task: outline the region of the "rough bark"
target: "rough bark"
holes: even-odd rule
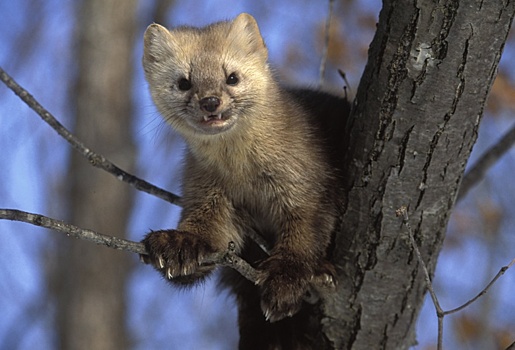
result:
[[[131,100],[132,60],[134,40],[136,0],[88,0],[81,3],[78,12],[76,59],[77,59],[76,88],[70,96],[75,110],[75,133],[79,138],[122,167],[130,171],[135,157],[131,139],[131,123],[132,113]],[[125,282],[130,266],[128,254],[74,240],[60,241],[59,267],[55,274],[55,297],[59,347],[65,349],[128,349],[128,335],[125,328],[126,316],[125,293]],[[122,236],[126,231],[132,203],[133,192],[110,175],[92,167],[79,153],[71,153],[66,199],[68,221],[83,227]]]
[[[432,272],[442,245],[449,216],[452,210],[465,166],[475,140],[486,99],[496,74],[498,64],[511,24],[515,9],[515,1],[431,0],[384,0],[377,31],[370,48],[368,62],[357,93],[355,104],[348,130],[349,146],[347,156],[348,200],[341,233],[337,237],[333,260],[338,264],[339,280],[338,293],[326,303],[323,332],[334,349],[406,349],[416,343],[415,322],[422,305],[426,286],[401,221],[394,212],[403,205],[408,207],[414,234],[427,265]]]

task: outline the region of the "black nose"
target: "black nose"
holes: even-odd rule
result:
[[[200,107],[201,109],[207,112],[208,112],[212,113],[216,111],[219,106],[220,106],[221,102],[219,98],[212,96],[210,97],[203,98],[199,101]]]

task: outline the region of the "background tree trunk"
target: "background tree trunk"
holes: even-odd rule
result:
[[[348,131],[349,145],[347,157],[348,202],[341,233],[337,238],[334,260],[339,265],[340,281],[337,294],[327,305],[323,322],[325,335],[333,342],[335,349],[406,349],[415,344],[415,321],[422,306],[426,288],[420,268],[400,219],[396,217],[395,210],[404,205],[408,207],[411,225],[426,264],[432,272],[442,245],[448,219],[454,203],[464,169],[475,140],[486,99],[496,74],[499,61],[515,12],[515,1],[471,1],[467,0],[421,1],[384,1],[376,34],[370,48],[368,62],[356,96],[356,103]]]
[[[136,0],[89,0],[83,1],[77,12],[77,34],[76,59],[78,63],[76,75],[76,89],[70,96],[75,109],[76,124],[74,132],[83,141],[128,171],[133,168],[135,154],[131,139],[132,108],[131,104],[132,60],[136,19]],[[55,278],[56,284],[57,322],[60,347],[64,349],[128,349],[128,336],[125,326],[126,318],[125,285],[130,265],[128,254],[74,240],[59,240],[61,254]],[[69,183],[66,197],[68,220],[81,226],[116,235],[123,236],[126,231],[132,206],[133,191],[110,175],[94,168],[76,152],[71,152],[68,179]]]

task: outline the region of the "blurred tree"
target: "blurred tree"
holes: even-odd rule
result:
[[[131,139],[132,112],[131,91],[133,72],[132,57],[136,26],[136,0],[85,0],[77,7],[76,60],[75,88],[70,95],[70,101],[75,111],[75,135],[127,170],[133,169],[135,154]],[[54,273],[52,290],[55,298],[59,348],[65,349],[126,349],[129,344],[125,325],[126,321],[125,289],[126,279],[131,268],[127,254],[73,240],[59,240],[59,263]],[[75,151],[70,156],[67,191],[64,199],[68,220],[81,226],[121,236],[126,233],[133,200],[133,193],[128,187],[109,175],[93,167]]]

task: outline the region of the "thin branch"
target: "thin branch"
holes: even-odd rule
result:
[[[484,177],[489,168],[493,165],[512,147],[515,142],[515,124],[495,145],[488,149],[474,165],[465,175],[462,181],[459,191],[457,199],[458,200],[462,199],[469,191],[472,188]]]
[[[438,320],[438,340],[437,349],[440,350],[442,349],[443,330],[443,322],[444,312],[440,305],[436,294],[434,291],[429,273],[425,263],[423,259],[419,249],[414,238],[413,232],[410,224],[407,210],[407,206],[403,206],[396,211],[396,216],[403,216],[403,222],[407,229],[410,242],[419,262],[420,266],[421,266],[423,271],[426,284],[434,305],[435,307]]]
[[[338,72],[340,76],[343,80],[344,82],[343,88],[345,95],[344,93],[344,97],[347,101],[348,99],[348,95],[351,95],[352,97],[352,90],[348,80],[344,71],[340,69],[338,69]]]
[[[141,254],[147,254],[144,245],[141,243],[131,241],[116,237],[106,235],[90,230],[81,228],[63,221],[51,218],[38,214],[30,213],[23,211],[11,209],[0,209],[0,219],[4,219],[23,222],[53,230],[63,233],[71,237],[89,241],[97,244],[104,245],[110,248]]]
[[[87,147],[80,141],[68,130],[49,112],[29,93],[15,81],[0,67],[0,80],[17,95],[49,125],[73,147],[80,153],[94,166],[104,170],[113,175],[118,179],[127,183],[137,189],[155,196],[173,204],[178,204],[180,197],[176,195],[151,184],[150,183],[124,171],[103,156],[96,153]]]
[[[319,71],[319,87],[321,87],[323,83],[325,74],[327,60],[330,35],[330,25],[333,13],[333,6],[334,0],[329,0],[329,12],[326,20],[325,27],[325,31],[324,44],[322,54]]]
[[[147,255],[147,251],[142,243],[102,234],[92,230],[84,229],[68,223],[42,215],[11,209],[0,209],[0,219],[23,222],[42,227],[63,233],[70,237],[88,241],[114,249],[140,254]],[[205,259],[204,263],[209,264],[213,264],[231,267],[253,283],[257,280],[257,271],[244,260],[238,257],[234,252],[235,248],[234,243],[231,242],[227,251],[213,254]]]
[[[441,350],[443,341],[443,320],[445,316],[462,310],[474,302],[488,292],[488,291],[501,276],[511,267],[515,264],[515,258],[507,265],[502,267],[492,280],[487,285],[484,289],[479,292],[476,296],[457,308],[445,311],[441,307],[438,301],[438,299],[432,285],[428,270],[423,260],[418,247],[414,238],[413,232],[409,220],[409,218],[406,205],[402,207],[396,210],[396,216],[403,216],[403,223],[407,229],[410,242],[424,273],[426,284],[434,304],[438,319],[438,342],[437,349]]]
[[[224,266],[230,267],[234,269],[240,273],[244,277],[248,280],[254,283],[258,280],[258,274],[257,270],[252,267],[248,262],[236,255],[235,250],[235,246],[234,242],[230,242],[227,251],[217,254],[213,254],[213,256],[205,260],[204,259],[204,263],[211,263]]]
[[[444,312],[444,315],[446,315],[454,313],[459,311],[465,308],[474,302],[482,296],[488,292],[488,291],[499,278],[511,267],[515,264],[515,259],[514,259],[507,265],[502,267],[495,276],[487,285],[484,289],[479,292],[476,296],[468,301],[462,305],[458,307]]]

